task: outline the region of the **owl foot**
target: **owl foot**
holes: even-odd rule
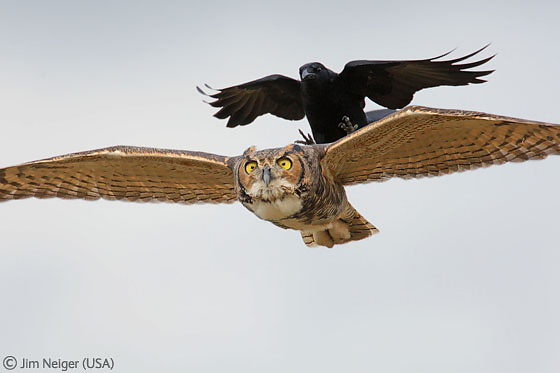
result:
[[[325,246],[331,248],[336,244],[342,244],[348,242],[351,238],[351,234],[349,230],[348,225],[344,223],[339,220],[333,222],[332,227],[322,231],[314,232],[313,234],[313,238],[316,244],[321,246]]]
[[[330,234],[326,231],[321,231],[313,233],[313,237],[316,244],[322,246],[329,247],[327,248],[332,248],[334,245],[334,241]]]
[[[343,115],[342,122],[339,123],[339,128],[343,129],[347,134],[348,135],[352,133],[358,129],[358,125],[353,125],[350,120],[349,117]]]
[[[298,144],[308,145],[312,145],[316,144],[316,143],[313,138],[309,132],[306,136],[305,133],[300,129],[299,128],[299,132],[304,139],[305,140],[296,140],[295,143]]]

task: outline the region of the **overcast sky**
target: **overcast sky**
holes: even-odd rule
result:
[[[560,279],[559,220],[560,156],[544,160],[496,167],[442,177],[408,181],[396,180],[347,188],[348,198],[361,214],[381,230],[378,235],[333,249],[305,247],[297,231],[286,231],[257,218],[239,204],[195,206],[27,199],[0,204],[0,358],[10,354],[19,359],[113,357],[118,372],[479,372],[560,372]],[[251,145],[261,148],[283,146],[298,138],[297,128],[310,130],[306,121],[289,122],[268,115],[243,128],[227,129],[195,90],[195,85],[229,86],[276,73],[296,78],[300,64],[319,60],[336,72],[353,59],[415,59],[432,57],[456,48],[452,56],[459,57],[492,42],[481,57],[498,54],[487,66],[496,70],[485,85],[434,88],[417,93],[413,103],[426,106],[473,110],[560,124],[558,109],[560,2],[396,2],[310,1],[273,2],[69,1],[0,1],[0,167],[57,155],[119,144],[173,148],[236,155]]]

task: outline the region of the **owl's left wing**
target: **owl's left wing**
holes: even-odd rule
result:
[[[416,106],[411,106],[363,128],[333,143],[323,146],[325,153],[322,159],[322,166],[328,168],[333,176],[346,185],[385,180],[392,177],[413,178],[435,176],[508,162],[519,162],[531,159],[541,159],[553,154],[560,155],[560,125],[556,125],[469,111],[438,109]]]
[[[227,164],[227,157],[207,153],[125,146],[116,146],[108,148],[77,153],[31,162],[16,166],[0,169],[0,202],[8,200],[32,197],[43,198],[57,197],[61,198],[94,200],[99,199],[134,201],[142,202],[153,201],[171,202],[188,204],[200,202],[229,203],[236,200],[233,184],[233,174]]]

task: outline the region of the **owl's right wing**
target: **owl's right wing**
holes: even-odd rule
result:
[[[171,202],[188,204],[200,202],[230,203],[236,200],[233,183],[233,174],[227,164],[228,157],[204,153],[128,146],[116,146],[108,148],[77,153],[31,162],[16,166],[0,169],[0,202],[8,200],[32,197],[43,198],[57,197],[61,198],[93,200],[100,199],[134,201],[142,202],[153,201]]]
[[[541,159],[553,154],[560,155],[560,125],[556,125],[469,111],[438,109],[416,106],[411,106],[363,128],[331,144],[323,145],[324,153],[321,166],[330,170],[331,174],[343,184],[347,185],[386,180],[393,177],[405,178],[416,178],[428,176],[435,176],[508,162],[519,162],[531,159]]]

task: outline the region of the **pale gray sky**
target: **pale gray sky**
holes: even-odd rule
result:
[[[117,372],[191,371],[202,372],[507,372],[558,372],[560,368],[560,281],[559,220],[560,156],[545,160],[497,167],[438,178],[407,181],[397,180],[348,188],[349,199],[359,212],[382,231],[375,237],[332,249],[307,248],[296,231],[285,231],[256,218],[239,204],[190,206],[30,199],[0,204],[0,357],[81,359],[86,356],[114,357]],[[220,88],[276,73],[296,77],[300,64],[319,60],[337,72],[352,59],[412,59],[432,57],[454,48],[457,57],[492,43],[485,55],[499,54],[488,66],[496,70],[486,84],[461,88],[447,87],[418,92],[413,103],[427,106],[475,110],[560,124],[558,109],[560,10],[559,2],[363,2],[287,1],[268,4],[263,2],[59,1],[0,1],[0,167],[51,156],[119,144],[185,149],[236,155],[252,144],[262,148],[285,145],[298,137],[297,128],[309,129],[305,121],[292,123],[268,115],[241,129],[228,130],[194,88],[204,82]]]

